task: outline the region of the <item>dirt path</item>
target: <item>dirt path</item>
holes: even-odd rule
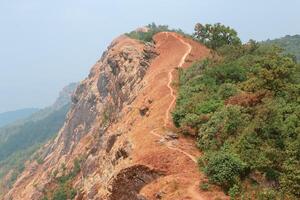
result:
[[[176,147],[170,142],[172,141],[165,141],[164,142],[165,138],[159,134],[155,132],[158,129],[155,129],[150,132],[150,133],[155,136],[159,138],[160,138],[160,139],[163,143],[164,145],[165,143],[166,147],[172,150],[179,152],[183,154],[189,158],[195,163],[197,163],[197,161],[196,157]]]
[[[172,100],[166,112],[165,123],[164,121],[164,126],[167,127],[167,126],[170,121],[170,116],[171,110],[173,106],[176,101],[176,96],[174,90],[171,85],[173,81],[173,74],[176,69],[173,69],[168,73],[169,81],[167,85],[168,89],[169,88],[172,99]],[[183,56],[178,66],[178,68],[182,68],[186,60],[187,56],[191,53],[192,49],[192,47],[189,43],[185,42],[182,38],[178,37],[178,36],[171,33],[165,33],[168,34],[172,34],[172,36],[179,40],[181,43],[187,46],[187,50],[185,54]]]
[[[172,87],[173,78],[173,74],[176,69],[174,67],[168,74],[169,80],[167,86],[170,91],[170,94],[172,98],[172,100],[168,107],[168,108],[166,111],[164,125],[165,129],[166,128],[168,127],[168,123],[170,123],[170,116],[171,110],[176,100],[176,97],[174,89]],[[190,54],[192,50],[192,46],[181,38],[176,35],[169,32],[165,32],[167,39],[170,35],[177,39],[188,48],[186,52],[181,59],[179,64],[178,67],[178,68],[182,68],[188,55]],[[177,151],[185,155],[191,159],[194,163],[197,163],[197,159],[192,155],[178,148],[173,146],[170,142],[166,141],[164,143],[169,149]],[[158,135],[155,131],[158,129],[155,129],[150,132],[150,133],[155,136],[160,138],[161,141],[164,141],[165,139],[164,137],[159,134]]]
[[[173,78],[173,74],[176,69],[175,68],[168,72],[168,74],[169,80],[167,86],[170,91],[170,94],[172,98],[172,100],[169,105],[167,110],[166,111],[164,123],[164,127],[167,128],[170,122],[171,109],[172,109],[174,104],[176,101],[176,97],[174,89],[172,87]],[[163,144],[169,149],[179,152],[185,155],[186,156],[196,164],[197,164],[197,158],[187,152],[180,149],[176,147],[172,144],[172,141],[168,141],[161,135],[155,132],[159,129],[153,129],[150,133],[156,137],[158,137]],[[178,68],[182,68],[185,63],[187,57],[188,57],[192,50],[192,46],[181,38],[174,34],[166,32],[167,37],[172,36],[179,40],[179,41],[187,47],[187,49],[180,61]],[[187,192],[194,198],[198,200],[204,200],[204,199],[197,190],[198,186],[198,182],[197,182],[190,187],[189,187]]]

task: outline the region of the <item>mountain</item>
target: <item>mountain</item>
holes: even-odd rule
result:
[[[272,45],[276,45],[284,49],[286,53],[289,53],[295,55],[299,63],[300,59],[300,35],[296,35],[290,36],[291,35],[286,35],[286,36],[281,38],[270,40],[270,39],[263,42],[265,44]]]
[[[14,111],[4,112],[6,113],[0,113],[0,127],[4,126],[8,124],[16,121],[22,119],[29,117],[32,114],[38,111],[40,109],[32,108],[25,108],[27,109],[22,109]]]
[[[76,83],[72,83],[64,88],[60,93],[59,96],[54,104],[44,109],[38,111],[26,118],[6,126],[0,128],[0,195],[9,189],[15,181],[17,177],[24,169],[25,165],[28,160],[36,160],[35,151],[55,136],[63,125],[65,118],[70,107],[71,100],[71,96],[78,85]]]
[[[78,83],[70,83],[61,90],[58,97],[53,104],[39,111],[34,113],[28,118],[22,121],[36,121],[44,118],[53,112],[59,110],[63,107],[68,104],[70,104],[72,95],[76,89],[78,85]]]
[[[172,83],[176,79],[177,69],[186,67],[196,60],[208,58],[211,51],[199,43],[174,32],[163,32],[154,34],[153,43],[136,40],[123,35],[115,39],[93,67],[89,75],[77,88],[75,94],[72,98],[72,105],[64,125],[55,139],[40,149],[40,162],[31,162],[4,198],[21,199],[107,199],[111,200],[166,199],[200,199],[203,197],[199,193],[199,180],[202,180],[196,163],[199,152],[191,139],[179,136],[175,133],[171,121],[170,111],[174,105],[176,98]],[[206,192],[205,199],[217,198],[226,199],[225,195],[217,187],[212,191]]]
[[[5,191],[4,200],[19,200],[23,199],[40,200],[94,199],[115,200],[176,200],[189,199],[193,200],[230,199],[299,199],[299,166],[300,128],[299,99],[300,67],[291,56],[287,56],[280,50],[251,41],[246,44],[232,43],[232,37],[237,39],[237,31],[218,23],[213,25],[205,25],[197,24],[198,38],[182,34],[181,31],[169,30],[167,26],[157,26],[153,24],[116,38],[92,68],[87,78],[80,83],[71,99],[72,102],[64,124],[55,137],[39,148],[31,160],[27,162],[19,175],[9,174],[16,180],[9,191]],[[203,45],[199,41],[214,44],[214,51]]]

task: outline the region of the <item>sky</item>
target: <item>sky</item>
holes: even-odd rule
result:
[[[197,22],[204,23],[214,23],[219,22],[232,27],[237,30],[242,40],[246,41],[250,39],[261,40],[276,38],[286,35],[300,34],[300,11],[300,0],[189,0],[105,0],[0,0],[0,112],[30,107],[41,108],[53,103],[61,89],[70,82],[76,82],[84,79],[88,74],[91,67],[100,57],[103,51],[116,36],[152,22],[159,24],[167,24],[173,28],[180,28],[187,32],[192,33],[194,26]]]

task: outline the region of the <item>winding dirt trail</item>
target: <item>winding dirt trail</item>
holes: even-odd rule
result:
[[[170,123],[170,116],[171,110],[176,100],[176,97],[174,89],[172,87],[173,78],[173,74],[176,69],[177,68],[173,68],[168,74],[169,80],[167,86],[170,91],[170,96],[171,94],[172,99],[171,103],[169,105],[165,115],[164,127],[167,128],[169,123]],[[181,59],[179,64],[178,67],[178,68],[182,68],[185,63],[187,57],[188,57],[192,50],[192,46],[181,38],[174,34],[169,32],[165,32],[167,38],[171,35],[178,40],[187,47],[187,50]],[[178,148],[173,146],[170,142],[166,141],[164,143],[169,149],[177,151],[185,155],[189,158],[195,163],[197,163],[197,158],[192,155]],[[153,129],[150,133],[155,136],[158,137],[159,137],[163,142],[165,138],[159,134],[155,132],[158,129]]]
[[[173,106],[176,101],[176,95],[174,90],[172,87],[173,78],[173,74],[176,69],[177,68],[173,68],[168,74],[169,80],[167,86],[170,92],[172,99],[165,114],[164,124],[164,128],[168,129],[167,128],[170,124],[170,120],[171,110]],[[191,160],[196,164],[197,164],[197,158],[194,156],[185,151],[181,150],[181,149],[174,146],[171,141],[167,141],[163,136],[155,132],[159,129],[158,128],[150,131],[151,134],[159,138],[162,142],[167,148],[181,153],[187,157]],[[182,68],[186,61],[186,59],[190,54],[192,50],[192,46],[187,42],[186,42],[180,37],[175,34],[170,33],[166,31],[167,38],[171,35],[181,42],[181,43],[185,45],[187,49],[185,53],[181,59],[179,65],[178,63],[178,68]],[[198,200],[204,200],[204,198],[197,190],[199,182],[197,182],[190,187],[189,187],[187,192],[194,198]]]
[[[186,38],[176,33],[165,32],[154,35],[154,40],[158,56],[153,60],[144,79],[144,83],[145,87],[137,98],[135,104],[137,108],[148,107],[149,116],[140,116],[140,112],[128,112],[127,123],[130,127],[130,138],[136,150],[132,158],[133,161],[145,166],[149,166],[152,169],[163,172],[165,175],[144,187],[140,192],[140,194],[151,199],[156,199],[157,193],[161,193],[162,199],[171,200],[201,200],[216,199],[214,198],[224,195],[216,190],[205,192],[199,191],[199,184],[206,179],[199,171],[197,164],[197,159],[201,154],[195,145],[195,141],[190,138],[181,137],[177,138],[174,129],[171,112],[174,107],[176,102],[177,90],[173,85],[173,81],[177,79],[178,74],[177,69],[185,67],[195,61],[207,58],[210,54],[210,50],[198,43],[188,38]]]
[[[168,89],[169,88],[172,99],[172,100],[166,112],[165,123],[164,121],[164,126],[167,127],[169,122],[170,122],[170,116],[171,110],[173,106],[176,101],[176,97],[175,92],[171,85],[173,81],[173,74],[176,69],[174,69],[168,73],[169,81],[167,85]],[[186,53],[183,56],[179,63],[178,68],[182,68],[186,60],[187,56],[191,53],[192,49],[192,46],[188,43],[186,42],[181,38],[176,35],[173,34],[173,36],[177,39],[183,44],[186,45],[187,49]],[[167,34],[171,34],[173,33],[165,33]]]

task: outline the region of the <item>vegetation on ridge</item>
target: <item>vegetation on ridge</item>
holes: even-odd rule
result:
[[[216,49],[225,45],[240,45],[241,41],[237,35],[237,32],[233,29],[227,26],[225,26],[219,23],[213,24],[207,24],[203,25],[199,23],[197,23],[195,27],[195,30],[194,37],[202,43],[212,49]]]
[[[52,187],[48,188],[45,188],[43,192],[44,196],[43,196],[42,200],[63,200],[74,199],[77,194],[78,190],[74,188],[73,189],[72,182],[81,171],[81,165],[84,161],[86,159],[84,155],[74,159],[72,169],[68,172],[66,165],[64,164],[59,168],[61,176],[58,176],[59,172],[58,170],[54,171],[52,175],[53,176]]]
[[[232,198],[245,199],[295,199],[300,198],[300,78],[300,67],[290,55],[285,55],[280,48],[268,46],[262,46],[253,41],[243,45],[239,42],[227,43],[227,37],[224,37],[225,42],[216,43],[216,49],[217,56],[194,64],[189,69],[180,71],[179,92],[176,107],[173,113],[173,120],[175,124],[185,134],[196,135],[199,149],[204,152],[204,156],[199,160],[199,166],[207,175],[209,179],[209,184],[216,184],[222,187]],[[216,32],[211,32],[212,37],[220,41],[219,37],[212,36]],[[202,188],[208,189],[207,182]],[[233,29],[224,29],[230,33]],[[213,40],[207,40],[214,44]]]
[[[157,25],[154,23],[150,24],[145,27],[145,30],[137,30],[124,34],[131,38],[145,42],[152,42],[153,40],[153,36],[158,33],[161,32],[175,32],[188,36],[188,35],[184,33],[181,29],[170,29],[169,26],[165,25]]]

